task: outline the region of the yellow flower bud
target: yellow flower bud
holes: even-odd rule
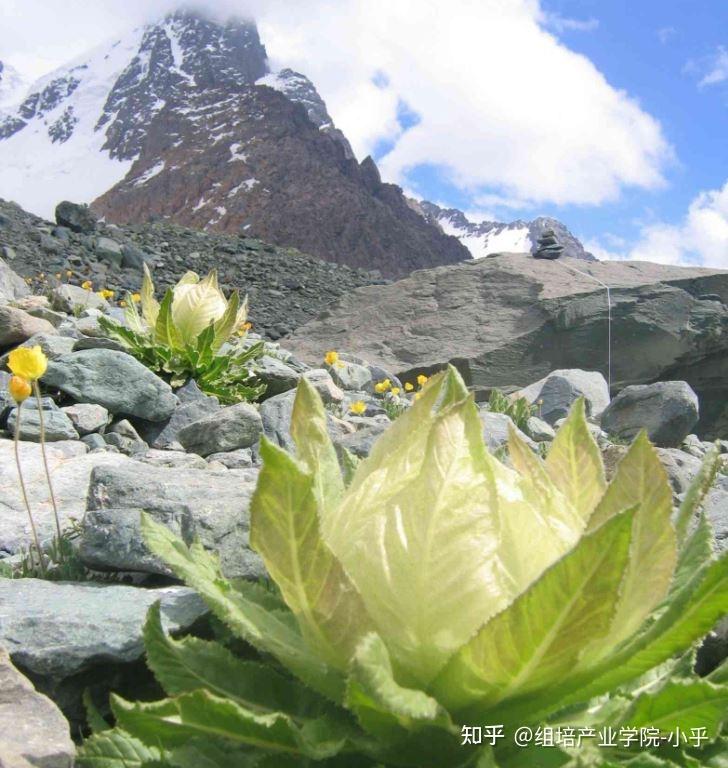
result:
[[[19,347],[10,352],[8,360],[8,366],[11,372],[17,376],[32,382],[40,378],[46,371],[48,361],[40,346],[35,346],[31,348],[23,347]]]
[[[92,290],[93,286],[93,282],[89,280],[85,280],[81,285],[83,289],[88,291]]]
[[[26,400],[31,395],[32,391],[30,383],[25,379],[15,375],[10,378],[8,385],[8,391],[15,401],[19,404]]]
[[[414,386],[411,382],[407,382],[404,384],[404,388],[406,392],[410,392],[414,390]]]
[[[362,401],[355,401],[350,406],[350,410],[353,414],[357,415],[361,415],[365,413],[367,409],[367,405]]]
[[[324,355],[324,360],[327,365],[332,366],[336,364],[339,360],[339,354],[335,351],[329,351]]]

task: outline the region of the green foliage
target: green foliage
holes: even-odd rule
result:
[[[214,272],[202,281],[193,273],[188,272],[173,289],[169,287],[160,305],[154,298],[154,289],[149,272],[146,268],[141,294],[141,315],[131,295],[126,296],[125,325],[103,316],[99,319],[100,325],[109,337],[118,341],[137,359],[153,371],[167,377],[173,386],[179,386],[192,377],[204,393],[216,396],[224,403],[257,400],[266,387],[255,379],[254,363],[263,353],[263,342],[245,346],[245,320],[247,305],[234,292],[227,302],[217,285],[217,279]]]
[[[13,564],[0,562],[0,577],[16,579],[27,578],[35,578],[53,581],[84,581],[90,577],[89,571],[80,560],[73,542],[80,535],[80,528],[76,522],[61,531],[61,538],[55,535],[47,545],[42,545],[42,553],[44,568],[40,567],[37,554],[33,549],[24,553],[19,561]]]
[[[492,389],[488,404],[488,409],[493,412],[505,414],[510,417],[516,426],[524,432],[529,418],[538,412],[538,405],[531,405],[525,397],[519,397],[514,399],[510,398],[498,389]]]
[[[647,437],[639,435],[607,485],[598,449],[586,425],[583,401],[576,404],[543,461],[512,432],[510,442],[511,469],[486,452],[476,407],[455,369],[432,378],[415,404],[381,436],[368,458],[351,467],[345,483],[327,432],[323,403],[306,379],[299,384],[292,421],[295,457],[268,443],[262,446],[264,465],[252,503],[251,540],[280,591],[223,578],[217,559],[196,543],[189,548],[164,526],[142,517],[146,545],[204,598],[216,617],[261,654],[261,661],[240,658],[218,643],[194,638],[172,639],[163,631],[157,606],[150,611],[145,629],[148,663],[169,698],[153,703],[112,702],[117,727],[92,736],[80,751],[79,764],[93,768],[161,765],[188,768],[320,766],[327,768],[410,766],[421,768],[520,768],[524,766],[719,766],[726,743],[724,724],[728,710],[728,673],[724,665],[702,680],[692,673],[694,644],[728,611],[728,556],[714,556],[710,527],[699,511],[710,467],[697,480],[682,515],[698,516],[697,526],[673,528],[670,487]],[[655,728],[664,735],[676,729],[704,728],[707,741],[701,746],[595,747],[515,748],[512,739],[516,727],[562,726]],[[502,723],[507,738],[493,747],[462,744],[462,727]]]

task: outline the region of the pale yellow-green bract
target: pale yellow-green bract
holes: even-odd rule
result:
[[[298,386],[291,426],[295,456],[264,440],[261,446],[263,465],[251,506],[250,543],[261,556],[277,589],[224,579],[217,559],[197,543],[185,544],[166,527],[143,516],[142,526],[147,544],[182,579],[197,590],[220,620],[262,654],[262,662],[240,660],[220,645],[196,639],[172,640],[162,630],[158,609],[150,615],[145,632],[149,665],[170,698],[151,704],[113,701],[118,728],[92,737],[82,751],[81,764],[101,768],[115,754],[176,766],[309,766],[325,760],[326,767],[513,768],[536,763],[511,749],[461,743],[461,727],[500,723],[511,730],[520,725],[653,726],[663,733],[682,726],[705,728],[708,753],[682,745],[672,756],[691,767],[728,747],[721,733],[728,709],[728,668],[725,663],[704,680],[692,674],[692,647],[728,610],[728,557],[713,554],[711,528],[699,509],[719,463],[715,449],[676,514],[673,510],[671,490],[654,448],[643,434],[636,439],[607,483],[599,450],[587,426],[583,402],[577,401],[543,461],[512,432],[507,466],[486,451],[476,405],[457,372],[452,368],[428,380],[419,399],[389,427],[363,462],[336,450],[328,434],[326,411],[315,389],[303,378]],[[556,747],[560,766],[629,765],[635,751],[586,748],[580,753]],[[639,750],[640,766],[674,765]]]

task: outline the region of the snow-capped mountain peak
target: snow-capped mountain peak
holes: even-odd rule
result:
[[[477,222],[471,220],[460,210],[453,208],[444,208],[427,201],[410,201],[414,208],[428,221],[441,227],[444,233],[458,238],[470,252],[473,258],[482,258],[492,254],[504,252],[534,252],[537,248],[538,241],[545,230],[553,229],[559,242],[564,248],[564,256],[587,260],[594,260],[594,256],[583,248],[582,244],[567,228],[564,224],[550,217],[541,216],[530,221],[516,220],[508,223],[485,220]]]

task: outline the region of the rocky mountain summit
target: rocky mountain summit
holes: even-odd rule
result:
[[[27,85],[18,72],[10,65],[0,60],[0,110],[7,106],[11,105],[21,97],[22,89]]]
[[[411,205],[428,221],[437,225],[447,234],[458,238],[469,250],[473,258],[480,258],[500,252],[526,252],[537,253],[539,240],[548,230],[553,230],[558,243],[563,247],[565,256],[577,259],[595,260],[594,255],[585,250],[582,244],[568,229],[564,224],[551,217],[541,216],[529,221],[517,220],[507,223],[485,220],[478,222],[471,221],[462,211],[454,208],[443,208],[431,202],[410,200]]]
[[[255,23],[234,20],[222,25],[194,13],[181,11],[78,59],[33,85],[28,96],[0,119],[0,195],[48,217],[57,202],[72,193],[76,200],[89,203],[110,222],[139,225],[156,216],[184,226],[263,239],[283,247],[296,247],[328,261],[379,270],[385,276],[403,276],[414,269],[458,262],[469,257],[465,246],[412,211],[398,186],[382,183],[372,158],[357,162],[346,138],[334,125],[316,88],[304,75],[287,70],[271,72]]]
[[[629,385],[683,378],[700,396],[701,416],[698,433],[707,437],[724,434],[728,425],[728,272],[708,269],[692,269],[637,262],[590,262],[562,257],[554,261],[535,259],[526,254],[504,254],[447,268],[420,271],[392,285],[358,288],[285,340],[286,346],[307,363],[324,347],[342,348],[391,370],[401,378],[437,370],[449,362],[456,365],[469,385],[484,399],[492,387],[517,389],[557,368],[583,367],[609,376],[609,309],[604,284],[611,286],[611,394]]]

